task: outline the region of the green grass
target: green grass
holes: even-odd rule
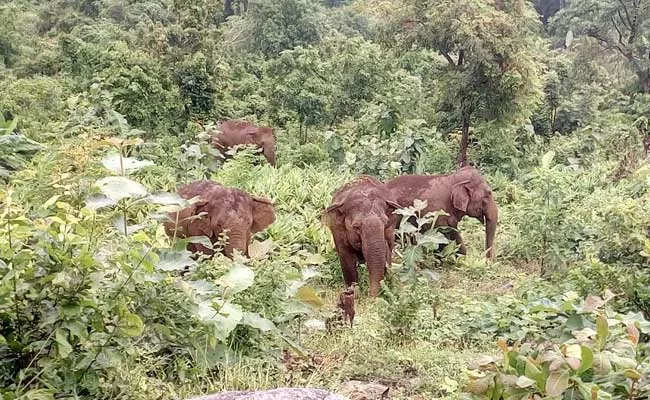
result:
[[[280,387],[318,387],[353,396],[363,390],[368,395],[372,394],[374,385],[389,387],[391,399],[458,399],[459,386],[463,384],[463,373],[469,362],[482,354],[495,353],[495,342],[469,342],[460,338],[438,342],[427,339],[428,329],[435,329],[435,324],[429,324],[434,317],[432,304],[424,304],[418,317],[419,322],[426,322],[413,327],[418,331],[414,340],[402,340],[385,336],[386,322],[381,319],[378,309],[383,303],[373,301],[364,293],[358,300],[353,328],[339,327],[330,332],[308,329],[302,326],[300,344],[308,353],[309,359],[304,359],[293,353],[285,354],[281,363],[245,359],[234,363],[203,383],[200,390],[196,387],[179,387],[179,393],[210,393],[224,390],[245,389],[250,390]],[[459,304],[493,302],[505,293],[514,291],[519,283],[538,276],[534,268],[496,262],[486,265],[482,259],[472,254],[455,267],[440,272],[441,280],[430,287],[445,299],[435,312],[444,324],[462,317],[462,307],[454,307],[454,298]],[[336,302],[338,291],[330,287],[320,292],[330,310]]]

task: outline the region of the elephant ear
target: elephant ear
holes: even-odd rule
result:
[[[471,188],[468,186],[469,180],[465,180],[458,183],[453,187],[451,195],[454,208],[463,212],[467,212],[467,208],[469,204],[471,196]]]
[[[339,201],[332,204],[326,208],[322,215],[322,222],[331,228],[332,226],[343,224],[343,215],[340,208],[344,203],[344,201]]]
[[[267,198],[255,196],[251,196],[253,201],[252,218],[251,232],[254,233],[262,231],[274,222],[276,218],[272,201]]]

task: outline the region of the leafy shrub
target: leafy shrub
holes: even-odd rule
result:
[[[508,346],[504,340],[499,341],[502,357],[485,356],[472,363],[469,381],[464,390],[473,398],[484,399],[528,398],[532,396],[563,397],[590,399],[619,399],[650,396],[648,345],[640,341],[641,333],[650,333],[650,323],[638,314],[623,315],[600,309],[607,301],[595,296],[589,296],[583,303],[576,301],[577,296],[570,296],[562,308],[572,315],[561,328],[539,342],[526,342]]]

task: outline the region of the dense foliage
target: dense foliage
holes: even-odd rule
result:
[[[395,398],[490,398],[641,399],[650,396],[650,166],[642,143],[650,143],[650,1],[581,1],[249,0],[60,0],[44,2],[9,0],[0,4],[0,399],[92,398],[169,399],[228,389],[310,385],[344,392],[351,382],[360,381],[389,385]],[[322,330],[343,284],[330,233],[320,219],[335,190],[360,173],[384,179],[406,173],[442,174],[468,162],[477,166],[489,182],[500,210],[496,261],[485,261],[478,221],[460,224],[470,253],[462,257],[437,228],[424,233],[409,225],[400,226],[393,265],[377,302],[367,300],[367,273],[362,267],[355,327]],[[184,249],[189,239],[167,238],[162,226],[166,214],[188,204],[173,192],[179,184],[207,178],[274,200],[277,219],[269,228],[253,237],[249,257],[195,259]],[[208,134],[219,120],[239,118],[274,127],[277,144],[277,167],[270,167],[254,149],[243,150],[224,163],[209,146]],[[398,211],[424,225],[438,215],[421,215],[422,202]]]

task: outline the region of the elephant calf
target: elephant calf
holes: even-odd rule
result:
[[[164,224],[167,235],[176,237],[207,236],[213,244],[217,243],[222,232],[226,231],[228,238],[224,251],[227,256],[232,257],[233,251],[237,249],[248,256],[248,245],[252,234],[263,230],[275,221],[275,214],[272,202],[267,198],[252,196],[245,192],[234,188],[225,187],[215,182],[207,181],[198,181],[178,188],[178,194],[187,200],[199,195],[200,200],[178,212],[169,213],[170,222]],[[213,251],[200,244],[191,243],[187,245],[189,251],[212,255]],[[207,214],[199,218],[195,217],[203,212]]]
[[[212,135],[212,146],[219,150],[223,154],[229,148],[239,145],[256,145],[263,150],[263,154],[266,159],[271,165],[275,166],[275,140],[272,128],[266,127],[260,127],[246,121],[238,120],[227,120],[219,125]]]
[[[386,183],[398,203],[403,207],[411,206],[415,199],[427,200],[427,207],[423,210],[422,214],[443,209],[450,216],[440,216],[437,220],[436,225],[456,228],[460,220],[466,215],[476,218],[485,225],[486,235],[486,246],[488,258],[493,258],[493,248],[498,216],[498,208],[493,198],[491,189],[476,168],[468,166],[463,167],[452,173],[444,175],[405,175],[394,178]],[[460,253],[465,254],[466,250],[459,231],[455,231],[449,235],[460,245]],[[400,222],[398,218],[398,226]]]
[[[384,276],[387,265],[391,263],[394,244],[394,230],[397,218],[392,212],[399,207],[390,191],[378,180],[369,176],[361,176],[356,180],[346,184],[335,193],[331,205],[326,209],[327,223],[332,234],[341,265],[346,287],[358,282],[357,264],[364,261],[368,269],[370,280],[369,295],[374,298],[378,295],[380,283]]]

